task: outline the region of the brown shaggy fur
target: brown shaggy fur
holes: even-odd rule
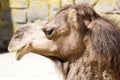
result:
[[[85,4],[79,4],[75,5],[69,5],[65,7],[57,13],[54,19],[47,23],[43,30],[46,34],[47,38],[54,41],[58,44],[59,48],[58,54],[59,52],[60,56],[56,56],[59,58],[63,60],[63,61],[67,61],[69,62],[68,67],[67,69],[65,65],[64,64],[65,68],[64,72],[65,70],[67,80],[120,80],[120,29],[110,21],[105,19],[97,14],[93,9]],[[73,32],[74,33],[73,37],[66,38]],[[76,47],[76,49],[73,49],[73,47]],[[54,32],[52,31],[50,30],[54,30]]]

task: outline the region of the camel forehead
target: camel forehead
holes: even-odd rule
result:
[[[39,25],[36,24],[26,24],[26,25],[24,25],[13,34],[13,38],[15,38],[15,36],[19,35],[19,36],[24,36],[21,39],[23,38],[31,37],[31,35],[32,35],[36,33],[42,28]],[[20,39],[19,37],[18,39]],[[21,34],[21,35],[20,34]],[[17,39],[17,38],[16,39]]]
[[[24,25],[19,29],[16,31],[16,34],[20,32],[37,32],[35,31],[41,28],[41,27],[36,24],[27,24],[25,25]]]

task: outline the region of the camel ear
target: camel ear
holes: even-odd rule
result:
[[[68,22],[70,25],[72,27],[76,29],[80,28],[79,27],[78,20],[77,11],[74,9],[69,9],[68,18]]]

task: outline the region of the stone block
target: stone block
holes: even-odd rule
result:
[[[99,0],[75,0],[76,3],[87,3],[91,5],[91,6],[95,4],[97,4],[95,3]]]
[[[60,1],[62,0],[49,0],[49,19],[53,18],[58,11],[60,10],[61,6],[62,6]]]
[[[115,0],[115,5],[117,12],[118,10],[120,14],[120,0]]]
[[[99,13],[109,13],[114,11],[115,9],[115,4],[114,6],[115,0],[99,0],[95,6],[94,7],[95,10]]]
[[[120,0],[116,0],[116,4],[120,10]]]
[[[1,26],[0,27],[0,41],[2,39],[6,40],[10,38],[13,32],[13,27],[12,23],[7,21],[3,21]]]
[[[13,22],[22,23],[26,23],[27,19],[27,14],[25,13],[27,13],[26,9],[12,9],[11,12],[12,20]]]
[[[12,8],[28,8],[28,0],[9,0],[10,6]]]
[[[9,1],[7,0],[0,0],[0,10],[3,11],[8,11],[9,9]]]
[[[113,22],[115,22],[120,28],[120,14],[104,14],[104,16],[111,20]]]
[[[11,15],[10,10],[8,11],[1,11],[0,13],[0,17],[2,21],[11,21]]]
[[[2,19],[0,17],[0,27],[2,24]]]
[[[73,0],[62,0],[62,6],[69,4],[73,4]]]
[[[28,21],[33,22],[38,19],[43,20],[47,20],[48,18],[48,12],[49,12],[48,8],[48,4],[46,0],[30,0],[30,6],[28,10]]]
[[[9,41],[10,40],[13,33],[13,30],[12,23],[5,21],[4,20],[0,26],[0,52],[3,51],[7,51],[7,49]]]
[[[14,22],[12,25],[13,25],[13,32],[16,32],[19,28],[23,27],[21,26],[25,24],[19,24]]]

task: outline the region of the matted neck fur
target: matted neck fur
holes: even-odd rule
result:
[[[65,80],[120,80],[120,32],[120,28],[115,25],[108,20],[105,19],[100,16],[90,7],[85,4],[78,4],[74,5],[69,5],[65,7],[57,13],[55,17],[45,24],[44,25],[41,31],[35,31],[32,33],[38,36],[34,36],[33,38],[35,39],[30,38],[29,44],[31,44],[25,50],[29,52],[34,52],[52,59],[58,60],[62,61],[63,65],[63,73],[65,76]],[[42,32],[42,35],[37,35],[38,33]],[[14,44],[12,40],[10,44],[10,45]],[[11,47],[8,48],[12,51]],[[35,32],[37,32],[37,34],[35,34]],[[15,37],[13,37],[14,41]],[[20,48],[18,51],[21,50]],[[42,31],[43,29],[44,33]]]

